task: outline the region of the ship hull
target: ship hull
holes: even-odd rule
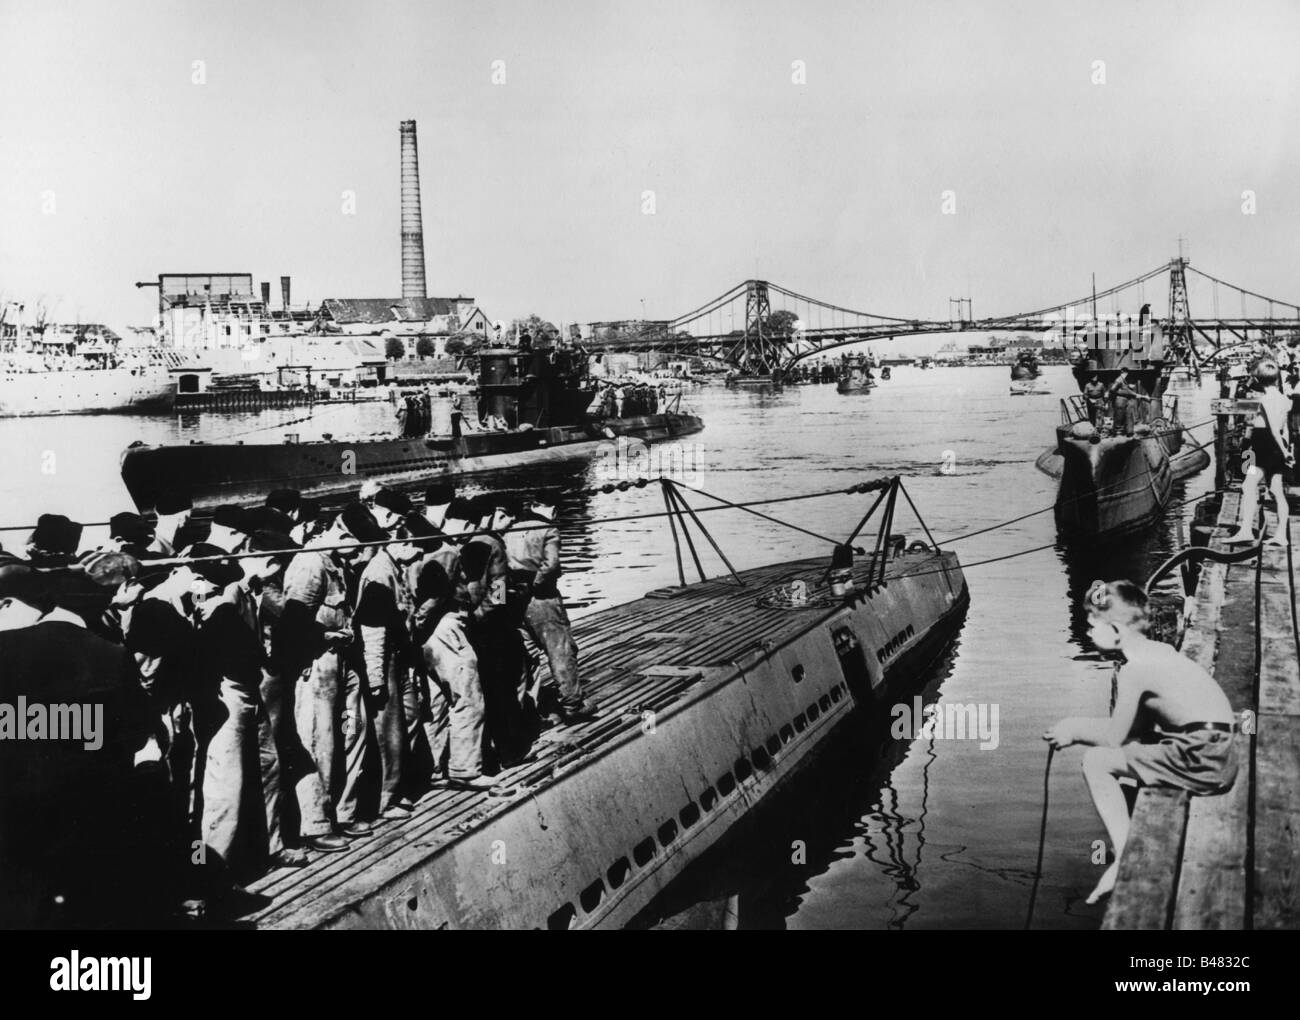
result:
[[[291,486],[307,495],[327,497],[355,492],[363,481],[373,480],[392,485],[407,485],[601,455],[618,437],[649,442],[671,440],[698,432],[704,427],[699,417],[681,414],[656,414],[586,425],[503,433],[471,433],[459,438],[420,438],[268,444],[193,444],[186,446],[133,445],[121,454],[121,476],[138,510],[151,510],[161,489],[187,491],[198,509],[262,499],[270,489]]]
[[[166,412],[173,404],[176,386],[166,370],[151,366],[141,368],[83,369],[49,372],[0,372],[0,417],[106,413],[129,413]]]
[[[944,653],[960,627],[970,598],[955,554],[928,550],[905,553],[891,564],[888,584],[865,598],[810,610],[758,608],[755,596],[796,578],[815,586],[825,560],[778,565],[743,573],[746,589],[722,580],[691,585],[669,600],[648,598],[589,616],[575,628],[586,664],[603,638],[618,648],[606,666],[595,668],[595,695],[612,713],[574,732],[522,777],[523,789],[509,802],[477,795],[454,807],[456,821],[411,819],[408,839],[398,835],[350,867],[341,861],[323,881],[272,878],[257,888],[277,901],[253,920],[258,927],[319,928],[616,928],[633,921],[676,878],[810,762],[834,730],[858,707],[884,708],[912,688],[924,669]]]
[[[1162,515],[1172,493],[1173,473],[1165,443],[1154,437],[1107,437],[1094,444],[1086,439],[1062,436],[1057,448],[1061,456],[1061,472],[1055,508],[1056,524],[1062,537],[1071,539],[1102,540],[1118,538],[1144,530]]]

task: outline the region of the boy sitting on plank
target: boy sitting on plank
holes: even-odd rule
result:
[[[1197,794],[1215,794],[1230,790],[1238,771],[1233,746],[1234,714],[1227,697],[1211,675],[1169,645],[1147,638],[1147,598],[1143,590],[1130,582],[1095,582],[1086,596],[1090,639],[1100,651],[1117,653],[1121,660],[1115,708],[1110,718],[1064,718],[1042,735],[1057,750],[1078,743],[1092,746],[1083,754],[1082,768],[1094,803],[1113,845],[1115,857],[1086,901],[1092,905],[1113,890],[1130,826],[1128,808],[1119,780],[1126,777],[1142,785],[1176,787]],[[1144,723],[1135,727],[1141,709]]]

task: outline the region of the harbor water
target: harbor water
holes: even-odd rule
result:
[[[500,484],[529,486],[541,481],[564,485],[565,596],[574,618],[678,581],[671,534],[664,519],[602,521],[663,510],[659,487],[584,496],[575,493],[608,482],[663,473],[732,502],[834,490],[887,474],[899,474],[938,543],[989,528],[952,544],[965,568],[972,604],[953,651],[915,686],[925,703],[971,706],[993,727],[991,734],[898,735],[892,719],[856,720],[771,806],[698,865],[658,908],[659,914],[692,917],[694,904],[727,901],[742,927],[1021,928],[1026,922],[1039,843],[1047,754],[1041,733],[1061,716],[1108,714],[1111,665],[1089,658],[1078,598],[1095,577],[1144,579],[1185,540],[1194,500],[1212,487],[1211,470],[1175,486],[1175,508],[1149,533],[1113,550],[1069,550],[1057,545],[1052,510],[1056,482],[1035,470],[1032,462],[1053,440],[1060,398],[1075,388],[1066,368],[1047,368],[1039,395],[1010,396],[1007,368],[921,370],[902,366],[870,393],[839,395],[833,385],[800,386],[769,394],[706,386],[687,392],[684,405],[704,418],[706,429],[674,449],[611,448],[600,460],[518,476]],[[29,524],[43,511],[97,523],[131,506],[111,452],[138,440],[161,442],[239,438],[248,443],[376,433],[392,428],[392,406],[377,402],[232,415],[54,417],[0,420],[7,465],[0,487],[0,525]],[[1104,867],[1104,832],[1090,805],[1076,747],[1057,755],[1051,771],[1043,866],[1032,923],[1034,928],[1096,928],[1103,908],[1082,904]],[[830,552],[829,542],[729,509],[701,517],[737,569]],[[841,494],[762,509],[818,535],[844,539],[868,507],[870,496]],[[1170,390],[1188,427],[1206,421],[1213,390],[1175,381]],[[921,528],[901,500],[893,532],[924,540]],[[706,542],[695,542],[710,575],[726,570]],[[4,530],[0,544],[20,550],[26,533]],[[83,547],[104,536],[104,528],[88,528]],[[709,498],[686,490],[692,506],[709,506]],[[1201,443],[1212,437],[1204,424],[1191,433]]]

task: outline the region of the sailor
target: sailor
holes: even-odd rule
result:
[[[262,813],[260,774],[248,764],[258,756],[257,722],[263,653],[257,630],[255,607],[242,583],[243,573],[233,560],[213,559],[228,551],[214,544],[200,543],[190,548],[192,580],[190,593],[192,618],[197,630],[195,716],[203,760],[201,830],[207,864],[222,875],[237,880],[249,878],[264,861],[266,833],[260,821],[254,830],[248,822]]]
[[[458,558],[453,583],[456,595],[444,602],[429,637],[422,646],[427,673],[440,684],[449,707],[447,770],[447,784],[464,789],[488,789],[495,781],[485,775],[483,749],[485,726],[484,700],[476,653],[467,633],[468,620],[486,594],[488,561],[492,552],[488,546],[479,543],[465,547]]]
[[[409,541],[413,534],[404,522],[397,523],[388,534],[398,540],[378,549],[361,574],[354,620],[361,639],[361,650],[370,698],[371,715],[379,749],[381,768],[381,816],[388,820],[408,816],[414,808],[415,785],[409,766],[408,718],[414,731],[419,719],[419,698],[410,667],[409,627],[414,606],[405,568],[420,558],[420,547]],[[391,503],[402,494],[385,492],[377,500],[377,511],[382,510],[381,502]],[[427,529],[427,522],[415,517]]]
[[[1116,435],[1124,435],[1130,437],[1134,435],[1134,408],[1131,403],[1137,400],[1139,395],[1128,383],[1128,367],[1120,368],[1118,375],[1109,388],[1108,394],[1113,403],[1114,417],[1114,431]]]
[[[327,853],[345,850],[349,841],[332,834],[328,798],[314,760],[303,746],[295,725],[295,698],[298,674],[277,657],[274,638],[284,608],[284,571],[299,545],[283,533],[259,529],[252,537],[249,551],[267,553],[265,557],[250,557],[238,561],[245,575],[244,584],[255,604],[257,625],[264,652],[260,690],[261,705],[257,722],[263,796],[267,825],[270,867],[293,867],[305,864],[307,848]],[[284,821],[297,816],[299,833],[285,832]],[[283,805],[290,789],[297,809],[285,812]]]
[[[1089,421],[1094,427],[1098,425],[1101,414],[1106,393],[1105,387],[1101,382],[1098,375],[1092,374],[1084,385],[1083,392]]]
[[[523,623],[529,636],[546,654],[551,673],[548,689],[538,693],[536,701],[540,713],[545,715],[551,704],[557,705],[556,714],[567,724],[594,716],[598,705],[584,699],[577,661],[577,647],[558,586],[561,571],[560,536],[555,522],[557,495],[553,490],[541,490],[526,502],[527,512],[504,536],[512,587],[521,593],[523,604]]]
[[[284,515],[296,526],[304,522],[304,500],[300,491],[292,488],[273,489],[266,497],[264,505]]]
[[[101,548],[125,552],[141,560],[154,557],[156,554],[150,552],[149,547],[154,537],[153,527],[144,517],[131,512],[123,512],[111,516],[109,524],[110,539],[108,543]]]
[[[27,544],[28,559],[36,566],[47,567],[67,566],[75,561],[83,526],[62,515],[52,514],[41,514]]]
[[[392,532],[413,509],[409,498],[403,493],[390,489],[381,487],[374,496],[371,506],[371,511],[379,527],[386,532]]]
[[[374,480],[367,480],[361,486],[357,497],[359,501],[367,510],[372,511],[374,507],[376,498],[385,488],[382,483]]]
[[[154,715],[158,760],[165,786],[158,801],[159,844],[169,879],[179,892],[184,881],[182,874],[191,861],[194,826],[197,739],[194,731],[192,714],[195,634],[193,626],[167,602],[157,599],[142,599],[131,614],[123,643],[134,659],[141,685],[148,698]]]
[[[150,551],[155,552],[164,557],[173,557],[179,547],[179,534],[192,517],[192,501],[186,494],[173,490],[168,490],[159,494],[155,502],[156,519],[154,540],[149,547]]]
[[[437,531],[442,532],[448,511],[457,493],[455,485],[449,482],[435,482],[426,487],[423,514],[425,518]]]
[[[124,921],[141,915],[140,896],[158,888],[145,841],[132,845],[143,830],[135,801],[136,763],[157,759],[157,746],[150,740],[155,717],[137,680],[130,654],[73,623],[49,620],[50,604],[42,576],[21,562],[7,561],[0,571],[0,701],[12,707],[23,696],[35,703],[97,706],[97,749],[91,752],[81,740],[0,740],[0,908],[6,927],[76,927]]]
[[[256,529],[256,522],[249,512],[237,506],[231,505],[224,505],[217,508],[214,512],[206,542],[229,554],[238,554],[246,549],[252,534]],[[187,554],[191,556],[195,555],[192,548]]]
[[[357,553],[330,548],[344,544],[382,539],[383,534],[367,509],[358,502],[350,503],[326,528],[310,539],[290,563],[284,579],[285,603],[273,640],[283,670],[293,669],[299,677],[295,706],[295,722],[304,747],[312,757],[334,808],[335,820],[342,836],[359,837],[369,834],[373,827],[359,819],[359,798],[367,719],[358,659],[353,648],[352,608],[348,598],[348,565],[357,558]]]
[[[1225,541],[1231,544],[1254,543],[1253,527],[1259,507],[1259,486],[1262,481],[1270,490],[1276,499],[1277,524],[1268,545],[1287,546],[1289,511],[1285,488],[1285,472],[1295,467],[1295,456],[1290,433],[1288,418],[1292,401],[1280,388],[1280,374],[1277,363],[1271,359],[1263,359],[1255,367],[1253,374],[1253,390],[1248,396],[1261,404],[1261,411],[1252,418],[1250,435],[1244,450],[1249,466],[1242,484],[1242,501],[1237,531]]]
[[[489,551],[485,594],[471,617],[469,635],[477,656],[485,703],[487,734],[499,764],[506,768],[526,756],[529,740],[520,699],[521,689],[525,683],[525,651],[518,629],[520,621],[517,609],[509,600],[509,575],[508,560],[502,535],[514,524],[521,512],[520,500],[513,495],[502,493],[477,496],[474,505],[480,533],[468,539],[464,549],[480,545]]]

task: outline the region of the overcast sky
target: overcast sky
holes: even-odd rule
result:
[[[400,294],[398,121],[418,120],[429,294],[472,294],[492,319],[537,312],[558,322],[641,316],[670,319],[755,276],[849,307],[898,316],[947,318],[949,297],[970,291],[976,316],[1042,307],[1086,293],[1093,270],[1101,288],[1168,260],[1183,235],[1195,266],[1273,296],[1300,301],[1300,3],[793,2],[573,3],[101,2],[0,2],[0,295],[51,302],[55,319],[145,323],[155,309],[155,292],[132,287],[163,272],[245,271],[262,281],[292,275],[295,301]],[[1255,213],[1243,213],[1243,191],[1254,192]],[[943,212],[943,192],[953,191],[956,213]]]

